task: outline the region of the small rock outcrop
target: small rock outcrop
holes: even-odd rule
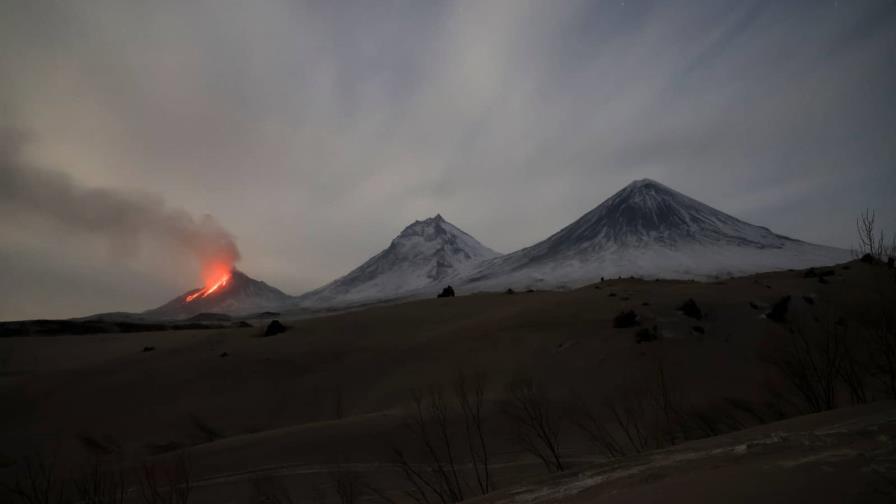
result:
[[[787,315],[791,298],[789,295],[783,297],[773,304],[770,311],[766,315],[767,319],[780,323],[785,323],[787,320]]]
[[[437,296],[437,298],[440,298],[455,297],[455,292],[453,288],[449,285],[444,288]]]
[[[265,329],[264,336],[271,336],[285,332],[288,329],[278,320],[272,320]]]
[[[701,309],[693,299],[688,299],[677,309],[680,311],[686,316],[698,320],[702,320],[703,314]]]
[[[633,327],[638,325],[638,315],[632,310],[624,310],[614,317],[613,322],[613,328],[624,328]]]

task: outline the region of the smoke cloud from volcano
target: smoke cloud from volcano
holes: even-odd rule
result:
[[[168,206],[161,197],[141,192],[83,186],[67,174],[30,163],[21,155],[22,135],[3,131],[0,135],[0,211],[8,216],[20,213],[50,221],[69,228],[107,239],[115,251],[132,251],[139,246],[140,240],[152,240],[173,246],[175,250],[190,253],[204,269],[232,265],[241,257],[234,237],[209,214],[198,218],[184,210]]]

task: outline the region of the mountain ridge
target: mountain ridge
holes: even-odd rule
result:
[[[342,308],[408,298],[433,296],[450,283],[459,293],[530,288],[542,289],[573,288],[616,276],[706,280],[776,270],[828,265],[851,260],[849,251],[810,243],[777,234],[765,227],[752,225],[649,178],[633,181],[561,229],[533,245],[502,256],[439,215],[407,224],[390,242],[387,247],[341,277],[299,296],[292,296],[233,269],[234,282],[215,293],[188,301],[203,289],[193,290],[141,315],[156,318],[183,318],[204,312],[221,312],[233,315],[270,310]]]

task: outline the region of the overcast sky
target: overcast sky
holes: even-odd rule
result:
[[[509,252],[539,241],[589,210],[633,179],[650,177],[735,216],[799,239],[845,247],[853,245],[855,215],[865,207],[877,208],[880,223],[896,232],[896,0],[732,1],[352,1],[4,0],[0,5],[0,182],[0,263],[0,319],[71,316],[101,311],[147,309],[199,284],[199,268],[183,237],[232,235],[242,254],[237,267],[294,295],[340,276],[383,248],[406,224],[438,213],[495,250]],[[26,196],[8,187],[33,189]],[[177,233],[158,231],[174,223]]]

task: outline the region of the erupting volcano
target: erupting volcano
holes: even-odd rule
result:
[[[191,302],[197,298],[204,298],[215,292],[220,288],[226,287],[227,284],[230,280],[232,275],[229,271],[221,275],[217,276],[215,280],[211,283],[207,283],[205,287],[194,292],[185,297],[185,302]]]
[[[255,280],[229,265],[223,263],[204,269],[204,287],[192,290],[179,296],[160,307],[144,312],[144,316],[161,319],[178,319],[187,318],[200,313],[221,313],[231,315],[241,315],[265,311],[276,311],[292,303],[294,298],[261,281]]]

